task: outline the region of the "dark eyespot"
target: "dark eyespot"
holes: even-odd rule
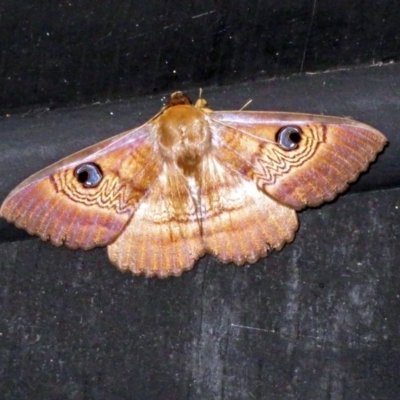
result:
[[[301,140],[301,130],[297,127],[293,126],[289,126],[283,128],[279,130],[276,137],[276,141],[281,148],[285,150],[293,150],[298,147],[298,144]]]
[[[84,187],[92,188],[97,186],[101,181],[103,177],[103,174],[99,165],[92,163],[86,163],[79,166],[75,169],[75,175],[78,181],[78,182],[82,183]]]

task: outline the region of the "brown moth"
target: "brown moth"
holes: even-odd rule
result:
[[[23,182],[10,193],[0,208],[0,215],[17,226],[58,246],[65,245],[73,249],[89,249],[99,246],[107,246],[109,259],[121,270],[149,276],[177,276],[193,267],[195,261],[207,252],[225,263],[232,262],[238,265],[254,262],[274,249],[280,249],[294,238],[298,223],[296,211],[308,206],[314,207],[331,200],[342,191],[364,171],[386,144],[386,138],[372,127],[349,119],[293,113],[236,111],[212,111],[201,97],[193,107],[189,98],[180,91],[171,95],[169,102],[159,113],[141,127],[122,133],[76,153],[40,171]]]

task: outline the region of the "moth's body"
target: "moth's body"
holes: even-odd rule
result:
[[[166,162],[170,160],[180,167],[185,175],[191,176],[194,170],[198,167],[204,157],[210,153],[212,136],[210,127],[205,113],[198,108],[188,105],[178,105],[167,109],[153,122],[155,135],[158,135],[160,153]]]
[[[169,170],[173,169],[184,176],[186,180],[186,184],[194,203],[196,210],[196,217],[201,229],[201,197],[200,193],[201,175],[201,165],[211,152],[212,140],[211,130],[205,113],[200,109],[187,104],[183,104],[168,108],[157,118],[153,121],[153,128],[154,134],[157,138],[160,155],[166,164],[174,164],[168,166]]]
[[[35,174],[12,191],[0,208],[0,215],[31,233],[55,244],[84,249],[107,245],[110,260],[121,269],[148,276],[180,275],[183,271],[191,268],[197,259],[205,253],[211,253],[221,261],[239,264],[255,261],[292,240],[297,229],[296,210],[331,200],[359,175],[384,147],[386,140],[382,134],[369,126],[348,119],[302,114],[255,112],[215,112],[207,108],[202,98],[193,106],[185,95],[178,91],[172,95],[169,104],[147,123],[137,129],[123,133],[79,152]]]

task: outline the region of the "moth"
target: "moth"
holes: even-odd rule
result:
[[[64,245],[72,249],[91,249],[98,246],[107,246],[109,259],[122,271],[159,277],[176,276],[193,267],[194,262],[208,252],[224,263],[253,263],[274,249],[278,250],[293,240],[298,227],[297,210],[317,206],[332,199],[358,177],[382,150],[387,141],[384,135],[368,125],[344,118],[281,112],[212,111],[202,97],[194,104],[183,92],[174,92],[164,108],[144,125],[110,138],[76,153],[40,171],[18,185],[7,197],[0,208],[0,215],[17,226],[57,246]]]

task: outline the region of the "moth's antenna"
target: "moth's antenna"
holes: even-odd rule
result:
[[[248,105],[252,103],[253,100],[251,99],[247,101],[239,110],[239,111],[243,111]]]
[[[204,109],[208,108],[208,104],[206,100],[203,98],[202,97],[202,88],[199,88],[199,97],[195,104],[195,107],[198,108]]]

